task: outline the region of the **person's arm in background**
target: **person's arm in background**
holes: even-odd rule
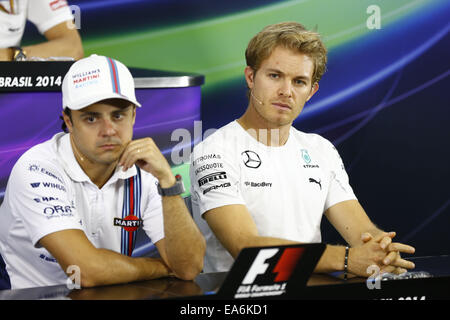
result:
[[[44,33],[47,41],[38,44],[22,47],[26,54],[28,59],[32,57],[48,58],[49,57],[71,57],[77,60],[83,57],[84,55],[81,38],[76,28],[71,28],[71,21],[65,21],[51,28]],[[0,61],[13,61],[13,49],[9,48],[2,48],[0,51]]]
[[[39,44],[23,47],[27,54],[27,57],[38,57],[42,58],[55,57],[71,57],[76,60],[81,59],[84,55],[81,38],[76,28],[72,28],[72,21],[65,21],[51,28],[44,33],[47,41]]]
[[[0,61],[12,61],[14,52],[13,49],[9,48],[0,48]]]

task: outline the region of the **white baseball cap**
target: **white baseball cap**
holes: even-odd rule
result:
[[[136,100],[134,82],[133,78],[127,67],[118,61],[107,57],[94,54],[90,56],[76,61],[70,68],[63,80],[62,89],[63,109],[68,108],[72,110],[78,110],[105,99],[117,98],[126,100],[141,108],[141,104]]]

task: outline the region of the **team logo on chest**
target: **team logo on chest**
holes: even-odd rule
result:
[[[114,218],[114,226],[118,226],[122,227],[125,231],[129,232],[133,232],[137,230],[138,228],[142,226],[142,220],[137,217],[133,215],[129,215],[124,218],[125,219],[118,218]]]
[[[302,166],[305,168],[319,168],[319,165],[315,164],[311,164],[312,160],[308,152],[309,151],[305,149],[301,149],[301,156],[303,160],[306,163]]]
[[[143,221],[141,218],[141,211],[140,207],[141,201],[141,173],[139,167],[136,166],[137,174],[124,181],[124,192],[122,214],[122,218],[114,217],[114,226],[118,226],[122,227],[121,234],[121,253],[128,256],[132,255],[136,241],[137,230],[143,225]]]
[[[248,150],[242,152],[241,155],[245,166],[249,168],[255,168],[253,169],[259,168],[262,162],[259,156],[256,152]]]
[[[309,151],[305,149],[301,149],[301,151],[302,157],[306,164],[309,164],[311,162],[311,158],[308,152]]]

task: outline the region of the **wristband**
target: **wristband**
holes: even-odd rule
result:
[[[166,188],[162,188],[158,182],[157,187],[158,193],[162,196],[172,196],[179,195],[185,192],[185,191],[181,175],[177,174],[175,178],[176,178],[176,182],[175,183],[172,187]]]
[[[345,282],[347,280],[348,272],[348,260],[349,252],[349,248],[347,245],[345,248],[344,266],[344,278]]]
[[[11,47],[11,48],[13,51],[12,61],[25,61],[27,60],[26,51],[25,51],[20,47]]]

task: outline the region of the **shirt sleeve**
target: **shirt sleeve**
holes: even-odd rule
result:
[[[51,233],[67,229],[78,229],[83,230],[80,219],[73,201],[70,200],[68,194],[70,189],[63,176],[55,166],[48,162],[42,161],[30,161],[24,160],[16,163],[11,173],[9,180],[9,199],[11,208],[16,218],[21,220],[31,239],[34,246],[39,247],[38,243],[41,238]]]
[[[225,144],[206,140],[204,142],[196,146],[191,156],[190,176],[191,184],[191,200],[194,208],[198,208],[199,214],[202,215],[207,211],[222,206],[234,204],[245,204],[240,187],[240,174],[239,159],[236,158],[236,154],[230,149],[227,150]]]
[[[50,29],[55,26],[61,23],[66,21],[73,20],[74,18],[66,0],[30,0],[28,6],[27,19],[31,21],[37,28],[40,33],[43,34]]]
[[[148,201],[143,209],[142,217],[143,221],[143,228],[146,234],[150,239],[153,244],[164,238],[164,226],[163,215],[162,200],[160,195],[158,194],[156,185],[158,181],[152,176],[146,176],[145,179],[145,184],[150,190],[147,189],[150,195],[148,198]]]
[[[332,143],[325,139],[327,146],[327,151],[330,169],[331,179],[330,185],[327,196],[325,204],[325,211],[329,208],[338,203],[344,201],[357,199],[349,182],[349,178],[342,160],[338,152]]]

